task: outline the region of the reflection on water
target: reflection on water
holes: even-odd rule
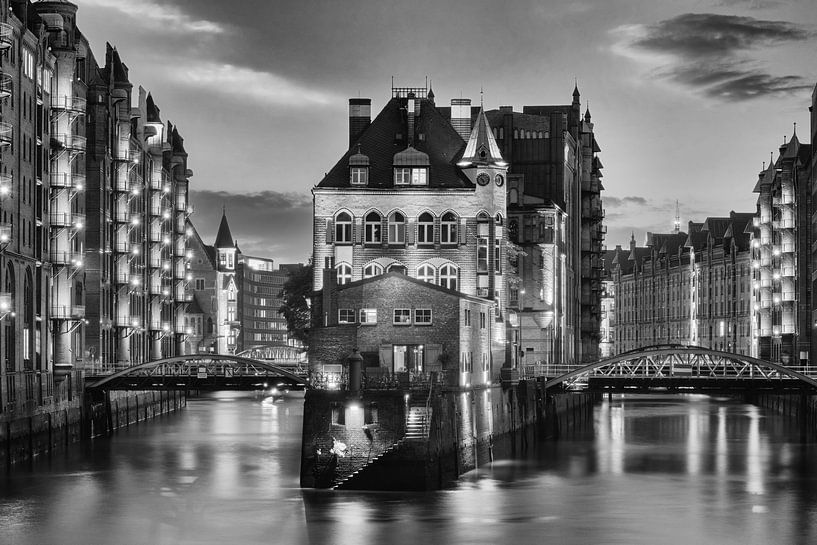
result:
[[[452,490],[424,493],[379,493],[302,490],[298,488],[302,398],[276,402],[228,393],[191,401],[185,411],[122,431],[110,440],[101,440],[0,476],[0,543],[22,544],[71,543],[316,543],[452,543],[817,543],[817,447],[802,440],[800,428],[794,423],[748,405],[700,396],[615,398],[596,406],[593,429],[581,430],[557,442],[543,442],[524,456],[487,465],[463,477]]]

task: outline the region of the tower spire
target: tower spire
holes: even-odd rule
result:
[[[674,231],[677,235],[680,231],[681,222],[680,219],[679,202],[680,201],[676,200],[676,211],[674,223]]]

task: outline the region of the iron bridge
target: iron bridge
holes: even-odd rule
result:
[[[565,368],[548,370],[545,388],[556,388],[590,390],[609,392],[655,391],[665,390],[675,392],[727,393],[739,391],[817,391],[817,368],[785,366],[744,355],[685,345],[662,345],[642,348],[621,354],[583,366],[550,366]]]
[[[274,386],[292,389],[305,389],[307,385],[306,378],[269,362],[235,355],[189,355],[168,358],[126,367],[104,376],[90,376],[86,378],[86,388],[100,390],[178,390],[182,389],[197,390],[255,390]]]

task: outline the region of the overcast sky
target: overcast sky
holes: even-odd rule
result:
[[[311,189],[347,149],[348,97],[371,97],[374,116],[389,99],[392,76],[397,86],[421,86],[430,78],[438,104],[448,104],[451,97],[471,97],[477,105],[482,87],[486,107],[570,103],[576,77],[585,107],[588,101],[602,152],[609,247],[627,242],[632,231],[641,244],[646,231],[671,231],[678,199],[682,222],[754,209],[757,173],[797,123],[800,142],[808,142],[808,107],[817,76],[817,14],[813,0],[510,0],[413,0],[409,1],[263,0],[75,0],[79,6],[78,21],[100,62],[104,62],[104,43],[112,42],[130,69],[131,82],[152,92],[164,120],[174,122],[182,133],[194,176],[191,181],[193,220],[205,242],[213,243],[224,203],[233,233],[244,252],[286,262],[305,261],[311,254]]]

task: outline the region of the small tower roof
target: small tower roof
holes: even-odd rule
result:
[[[358,142],[357,148],[357,152],[349,157],[349,166],[370,166],[370,161],[368,156],[361,153],[361,147]]]
[[[223,213],[214,246],[219,249],[226,248],[235,248],[235,243],[231,234],[226,215],[226,206],[223,210]]]
[[[393,166],[429,166],[430,164],[428,154],[422,152],[411,146],[395,154],[393,160]],[[350,159],[350,165],[351,163],[351,157]]]
[[[795,158],[798,156],[800,145],[800,143],[795,132],[786,146],[785,152],[782,158],[787,159]]]
[[[506,164],[502,157],[501,153],[497,144],[483,108],[480,108],[474,127],[471,133],[463,155],[458,164],[460,166],[466,166],[469,164],[486,164],[493,163],[502,166]]]

